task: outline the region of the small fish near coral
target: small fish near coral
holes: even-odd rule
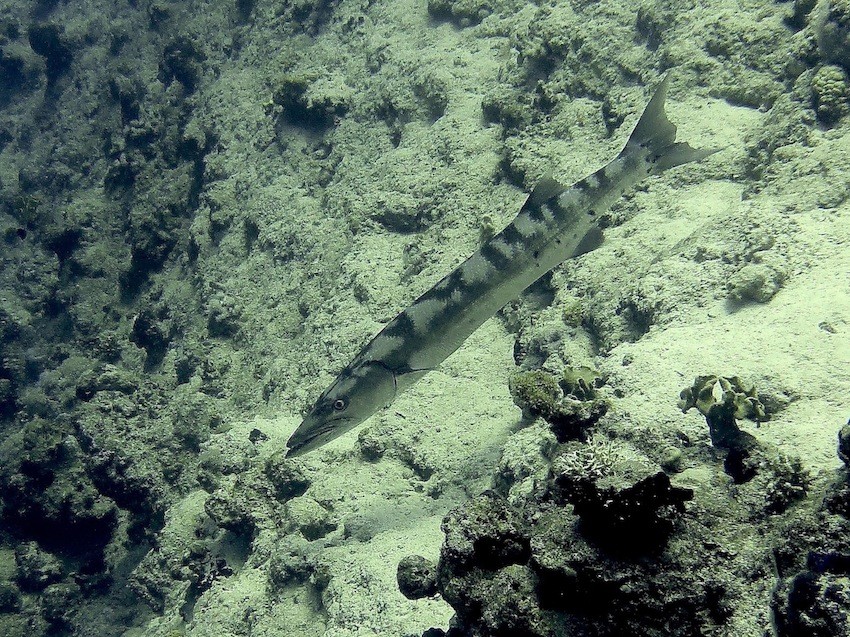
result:
[[[321,396],[288,441],[288,457],[299,456],[341,436],[384,407],[455,351],[477,328],[539,278],[563,262],[598,248],[603,238],[599,217],[629,189],[646,177],[689,162],[698,161],[714,153],[716,149],[700,150],[675,140],[677,127],[668,120],[663,107],[670,79],[669,73],[660,83],[622,151],[604,167],[567,188],[547,175],[536,185],[514,220],[459,266],[387,324],[339,374]]]

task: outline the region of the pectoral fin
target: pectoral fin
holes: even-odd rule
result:
[[[430,369],[426,369],[422,370],[393,371],[396,388],[396,396],[398,395],[417,382],[430,371],[433,371]]]
[[[555,180],[549,172],[538,181],[529,197],[528,202],[533,206],[539,206],[564,192],[567,188]]]

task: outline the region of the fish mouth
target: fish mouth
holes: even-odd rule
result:
[[[290,437],[287,443],[288,449],[285,458],[297,457],[320,447],[344,433],[348,430],[346,423],[355,420],[354,418],[342,416],[325,420],[316,430],[316,424],[309,418],[304,420]]]
[[[297,457],[306,453],[313,448],[308,447],[310,441],[298,442],[293,443],[291,440],[288,443],[288,448],[286,453],[285,458],[292,458]]]

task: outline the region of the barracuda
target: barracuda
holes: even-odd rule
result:
[[[287,457],[297,456],[319,447],[350,430],[387,405],[456,350],[479,326],[543,275],[566,260],[591,251],[600,245],[604,236],[598,224],[600,214],[608,209],[625,191],[648,176],[688,162],[701,160],[716,150],[699,150],[675,141],[677,127],[666,118],[664,104],[670,75],[661,81],[622,151],[607,165],[568,188],[546,176],[534,188],[514,220],[453,271],[388,323],[336,377],[289,439]]]

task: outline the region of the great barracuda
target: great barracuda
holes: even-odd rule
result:
[[[675,143],[676,127],[666,117],[664,105],[670,74],[661,81],[621,153],[604,167],[568,188],[545,176],[534,188],[514,220],[459,266],[386,325],[341,372],[321,396],[288,441],[287,457],[297,456],[317,448],[347,432],[384,407],[455,351],[477,328],[540,277],[568,259],[587,253],[600,245],[603,237],[598,218],[628,189],[646,177],[685,163],[700,160],[717,151],[692,149],[687,143]]]

